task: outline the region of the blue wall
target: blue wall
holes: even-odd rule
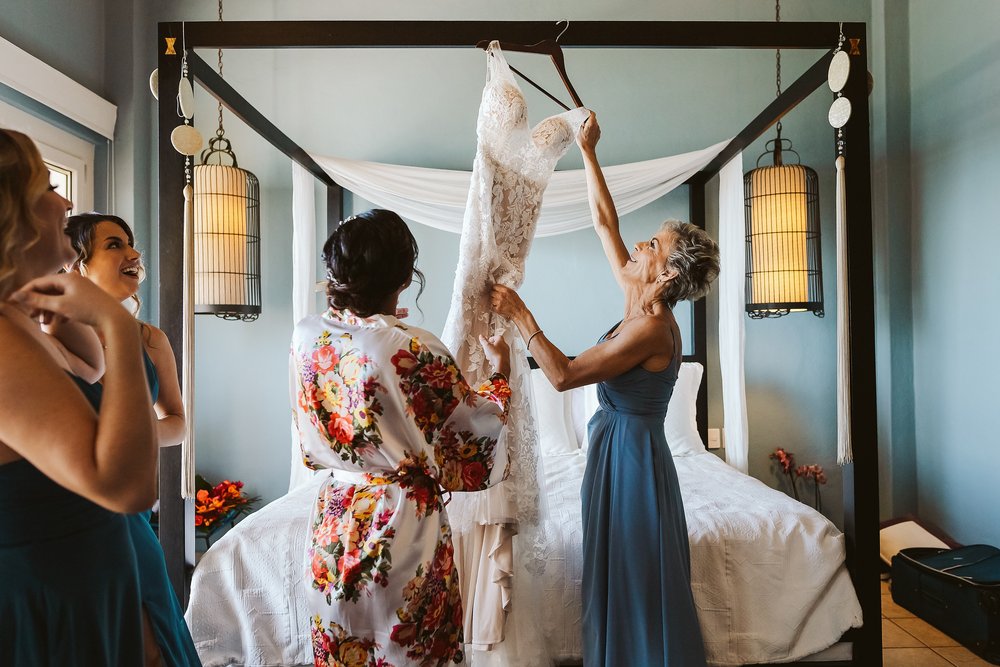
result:
[[[293,138],[317,153],[404,164],[469,169],[475,149],[475,120],[485,71],[483,53],[473,50],[226,51],[225,78]],[[290,236],[288,216],[290,162],[227,114],[226,127],[243,164],[256,172],[266,191],[264,229],[266,247],[264,316],[252,325],[198,318],[197,385],[198,470],[206,476],[242,478],[251,490],[269,500],[284,491],[288,469],[288,407],[285,357],[292,320],[287,303]],[[634,51],[585,49],[567,52],[568,69],[583,100],[600,114],[604,137],[599,150],[606,165],[690,151],[732,136],[774,97],[774,51]],[[835,462],[835,320],[798,315],[771,322],[747,323],[747,381],[751,420],[751,474],[777,485],[767,454],[779,445],[795,451],[802,463],[822,463],[831,475],[823,497],[828,515],[841,524],[840,477]],[[569,353],[579,353],[621,316],[622,303],[593,232],[584,231],[534,242],[522,294],[552,338]],[[772,20],[774,7],[729,1],[696,6],[685,3],[633,3],[627,12],[594,0],[557,10],[526,3],[505,5],[502,13],[485,0],[420,7],[400,0],[373,7],[326,7],[304,2],[248,2],[227,6],[226,19],[314,18],[395,19],[493,19]],[[834,312],[832,136],[825,119],[829,96],[817,92],[784,121],[785,134],[820,175],[827,277],[827,312]],[[412,307],[413,289],[405,297],[418,324],[440,332],[449,305],[459,237],[414,225],[429,286],[420,302],[424,318]],[[646,238],[665,217],[687,218],[687,193],[681,190],[622,221],[627,242]],[[806,2],[784,3],[784,20],[868,20],[869,2],[844,2],[833,11]],[[155,10],[158,20],[215,20],[215,6],[186,0]],[[548,64],[516,53],[512,62],[554,92],[562,89]],[[784,52],[783,79],[789,83],[819,57],[819,52]],[[197,123],[205,135],[214,132],[215,106],[199,93]],[[540,95],[528,90],[529,110],[534,121],[559,110]],[[711,424],[722,426],[715,375]],[[581,166],[575,147],[560,164],[561,169]],[[746,153],[747,168],[763,150],[762,141]],[[214,50],[201,55],[214,63]]]
[[[475,119],[484,72],[483,53],[473,50],[372,50],[226,51],[226,78],[293,138],[315,152],[396,163],[468,169],[475,149]],[[241,161],[259,176],[264,194],[264,316],[250,325],[199,317],[197,321],[197,410],[198,470],[207,476],[244,479],[250,490],[270,500],[284,492],[288,473],[288,406],[285,355],[292,324],[288,301],[290,170],[289,161],[227,114],[225,126]],[[770,51],[632,51],[586,49],[567,52],[568,71],[585,102],[599,112],[605,137],[599,150],[606,165],[694,150],[733,135],[774,97],[774,54]],[[832,478],[823,493],[827,513],[840,524],[840,481],[835,459],[834,320],[797,315],[770,322],[747,322],[747,382],[751,419],[751,473],[777,484],[766,455],[779,445],[795,451],[802,463],[823,463]],[[154,106],[144,84],[155,63],[156,20],[216,20],[216,5],[194,0],[159,3],[106,0],[103,6],[107,93],[123,113],[116,142],[116,208],[135,222],[140,243],[151,254],[150,279],[144,286],[148,316],[156,320],[155,211]],[[626,9],[596,0],[548,5],[455,0],[423,6],[402,0],[390,0],[375,7],[362,5],[335,6],[297,0],[251,0],[226,5],[226,19],[314,18],[318,19],[773,20],[773,4],[729,0],[707,3],[632,1]],[[567,352],[580,352],[621,315],[622,304],[593,233],[587,231],[535,241],[522,294],[549,333]],[[832,135],[824,119],[830,96],[820,90],[784,120],[785,134],[820,175],[828,312],[834,312]],[[439,331],[447,312],[459,238],[415,226],[429,287],[421,301],[423,326]],[[687,194],[681,190],[622,220],[627,242],[646,238],[665,217],[687,218]],[[788,0],[781,9],[784,20],[869,20],[870,0],[853,0],[832,6]],[[562,90],[548,64],[524,55],[511,59],[552,91]],[[820,53],[784,52],[783,79],[789,83],[817,59]],[[206,136],[215,132],[215,105],[199,90],[196,122]],[[529,109],[536,120],[558,109],[529,89]],[[722,425],[717,376],[711,375],[711,425]],[[39,41],[49,23],[25,14],[25,31]],[[76,51],[54,44],[50,62],[68,62]],[[763,141],[746,152],[747,168],[763,150]],[[575,148],[559,168],[580,167]],[[204,50],[201,57],[214,63],[215,51]]]
[[[959,12],[954,5],[925,0],[910,2],[910,84],[911,90],[913,355],[919,513],[943,526],[960,541],[1000,543],[1000,485],[997,481],[1000,422],[998,399],[1000,320],[996,306],[1000,293],[1000,276],[996,259],[1000,241],[1000,56],[1000,5],[990,0],[965,0]]]

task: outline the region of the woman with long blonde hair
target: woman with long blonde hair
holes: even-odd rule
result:
[[[22,133],[0,129],[0,582],[0,665],[138,665],[143,661],[141,616],[136,560],[124,514],[148,508],[155,499],[156,441],[152,404],[145,387],[141,337],[132,315],[110,296],[76,273],[55,274],[76,256],[64,231],[70,202],[55,192],[36,146]],[[80,387],[89,382],[74,375],[79,359],[92,349],[93,335],[86,337],[88,326],[103,340],[104,360],[91,359],[90,365],[104,374],[104,398],[98,410],[88,401]],[[42,332],[39,322],[55,320],[77,329],[84,347],[74,347]]]

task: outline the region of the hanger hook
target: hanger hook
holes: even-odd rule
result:
[[[570,20],[560,20],[556,22],[557,28],[560,23],[565,23],[566,25],[558,35],[555,40],[558,44],[559,40],[568,29],[570,24]]]

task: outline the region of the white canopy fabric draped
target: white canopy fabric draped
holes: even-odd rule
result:
[[[460,234],[469,191],[471,172],[387,164],[313,155],[316,162],[347,190],[377,205],[394,211],[406,219],[438,229]],[[645,161],[607,167],[603,170],[619,214],[624,215],[645,206],[680,185],[710,162],[729,142],[725,141],[697,151]],[[550,236],[590,228],[591,223],[584,170],[556,171],[546,189],[535,237]]]
[[[718,279],[719,309],[719,350],[722,373],[722,395],[723,401],[726,461],[741,472],[748,473],[748,451],[749,445],[744,373],[745,307],[745,250],[746,249],[742,152],[727,163],[720,172],[719,195],[719,238],[721,271]]]
[[[720,281],[720,354],[728,461],[743,472],[747,471],[747,423],[743,373],[743,326],[744,234],[742,180],[742,153],[728,163],[721,174],[719,204],[722,270]],[[346,189],[379,206],[390,209],[411,221],[460,235],[472,172],[395,165],[312,155],[319,165]],[[607,167],[603,170],[620,216],[632,212],[671,191],[707,165],[730,142],[724,141],[701,150],[645,161]],[[316,277],[316,221],[314,180],[308,171],[293,162],[293,317],[296,322],[312,310]],[[545,193],[536,236],[550,236],[589,228],[592,224],[583,170],[556,171]],[[293,433],[290,490],[313,474],[302,465],[297,436]]]
[[[293,211],[292,263],[292,303],[293,325],[314,311],[315,295],[317,246],[316,237],[315,178],[307,169],[293,161],[292,177],[293,189],[292,207]],[[293,419],[290,425],[292,442],[289,491],[310,478],[314,473],[303,465],[296,426]],[[289,358],[289,388],[292,405],[297,401],[297,387],[294,364]]]

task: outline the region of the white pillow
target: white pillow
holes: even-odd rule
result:
[[[566,393],[570,393],[572,431],[576,438],[580,449],[586,451],[589,443],[587,428],[590,420],[599,407],[596,388],[596,383],[572,389]]]
[[[571,410],[568,394],[559,392],[551,385],[541,369],[532,369],[530,374],[532,393],[531,405],[534,409],[540,449],[543,456],[550,456],[577,453],[579,449],[578,440],[570,425]]]
[[[685,362],[680,365],[679,373],[668,408],[664,422],[664,432],[673,456],[688,456],[705,453],[706,449],[697,428],[697,411],[696,400],[703,374],[702,364],[695,362]]]
[[[880,557],[887,565],[891,565],[892,557],[904,548],[917,547],[933,547],[947,549],[949,546],[914,521],[905,521],[880,529]]]

